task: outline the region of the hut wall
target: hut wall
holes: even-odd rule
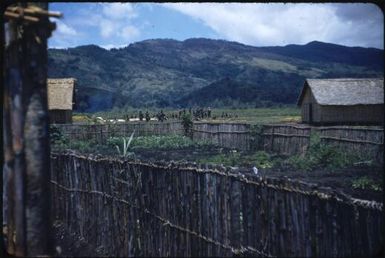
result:
[[[51,160],[52,218],[61,222],[70,233],[82,238],[90,244],[93,250],[102,250],[106,256],[119,257],[162,257],[169,256],[194,257],[265,256],[292,257],[369,257],[378,255],[383,247],[383,232],[384,220],[382,203],[355,199],[326,187],[322,188],[304,182],[266,177],[262,178],[250,173],[240,173],[239,170],[217,166],[159,163],[155,164],[104,158],[95,158],[70,154],[53,154]],[[95,253],[89,256],[99,256]]]
[[[72,123],[72,110],[49,110],[50,123],[59,124],[65,124]]]
[[[369,124],[367,123],[374,124],[384,124],[384,105],[355,105],[353,106],[321,106],[321,120],[318,122],[325,123],[330,123],[339,124],[348,123]]]
[[[306,87],[305,93],[302,102],[301,106],[301,110],[302,122],[306,123],[319,122],[320,122],[321,116],[321,110],[320,106],[316,101],[309,87]],[[310,114],[310,110],[309,105],[311,105],[311,114]],[[310,121],[310,115],[311,117],[312,121]]]

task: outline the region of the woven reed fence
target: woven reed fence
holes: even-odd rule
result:
[[[309,146],[310,142],[311,128],[309,127],[290,125],[264,125],[261,134],[262,141],[262,146],[258,146],[266,151],[271,152],[288,155],[296,154],[305,153]]]
[[[383,129],[377,128],[368,128],[346,127],[321,127],[316,130],[320,133],[319,134],[322,142],[333,145],[350,152],[355,153],[369,157],[373,157],[377,162],[383,163],[384,153],[384,133]]]
[[[195,122],[193,126],[193,138],[197,140],[204,140],[213,142],[213,143],[223,147],[240,149],[241,150],[250,150],[251,144],[250,124],[224,123],[207,123]]]
[[[310,138],[312,134],[317,134],[321,137],[321,142],[333,145],[349,152],[363,156],[372,157],[376,162],[383,163],[384,147],[384,137],[382,128],[372,127],[364,128],[349,126],[315,127],[304,125],[280,124],[271,124],[261,125],[258,131],[253,130],[253,126],[249,124],[229,123],[213,123],[195,122],[192,130],[194,139],[210,141],[219,146],[247,151],[252,150],[263,150],[269,152],[287,155],[301,154],[305,153],[310,144]],[[141,123],[130,123],[110,125],[56,125],[70,140],[81,139],[97,139],[98,142],[102,143],[111,136],[129,136],[135,128],[135,136],[149,135],[183,134],[183,125],[179,122],[148,123],[143,122]]]
[[[135,136],[159,135],[182,134],[183,132],[183,128],[180,122],[131,122],[129,123],[105,124],[96,124],[92,125],[80,124],[55,124],[55,127],[59,128],[64,135],[67,136],[70,141],[77,140],[85,140],[96,139],[98,143],[104,143],[107,138],[112,137],[119,137],[123,136],[125,137],[130,136],[135,129]]]
[[[68,154],[51,154],[52,210],[56,219],[62,220],[69,230],[82,236],[90,244],[96,248],[104,250],[109,256],[227,256],[243,255],[250,256],[293,256],[297,257],[312,256],[369,256],[377,253],[383,246],[383,231],[384,223],[381,203],[354,199],[327,189],[321,189],[306,183],[268,178],[264,178],[217,166],[195,166],[191,164],[159,163],[154,164]]]

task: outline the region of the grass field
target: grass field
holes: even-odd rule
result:
[[[275,123],[300,122],[300,108],[290,107],[280,108],[276,108],[264,108],[242,109],[212,109],[211,115],[211,119],[203,119],[199,121],[222,122],[235,122],[257,124]],[[138,117],[139,111],[146,112],[146,109],[127,109],[125,110],[115,110],[92,113],[74,113],[73,118],[74,123],[79,122],[92,122],[94,117],[100,116],[106,119],[125,119],[128,117]],[[172,114],[177,114],[180,109],[162,109],[168,118],[168,120],[174,120],[170,118]],[[161,109],[149,109],[150,116],[154,116]],[[223,118],[222,115],[228,115]]]

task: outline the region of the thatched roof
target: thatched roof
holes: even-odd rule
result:
[[[59,79],[47,79],[48,97],[48,109],[51,110],[57,109],[62,110],[72,110],[73,102],[74,90],[74,86],[76,79],[72,78],[63,78]]]
[[[302,91],[298,100],[297,105],[301,105],[303,97],[307,88],[310,88],[318,104],[323,105],[339,105],[343,106],[352,105],[361,105],[384,104],[384,82],[383,78],[379,79],[375,78],[342,78],[340,79],[307,79],[304,84]]]

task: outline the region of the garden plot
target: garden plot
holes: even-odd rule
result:
[[[258,175],[299,180],[316,184],[323,187],[329,187],[335,190],[339,190],[358,198],[382,201],[382,169],[374,164],[361,161],[353,155],[349,155],[341,150],[315,142],[304,156],[286,156],[271,154],[261,151],[241,151],[220,147],[205,141],[195,141],[186,136],[174,135],[167,136],[146,136],[134,137],[129,143],[129,138],[115,137],[108,138],[106,145],[91,141],[77,141],[70,144],[63,139],[54,141],[52,146],[54,151],[71,149],[81,153],[90,153],[111,156],[124,156],[130,159],[136,159],[151,162],[163,161],[186,162],[194,162],[202,164],[212,164],[235,167],[239,167],[243,173],[254,173],[258,170]]]

